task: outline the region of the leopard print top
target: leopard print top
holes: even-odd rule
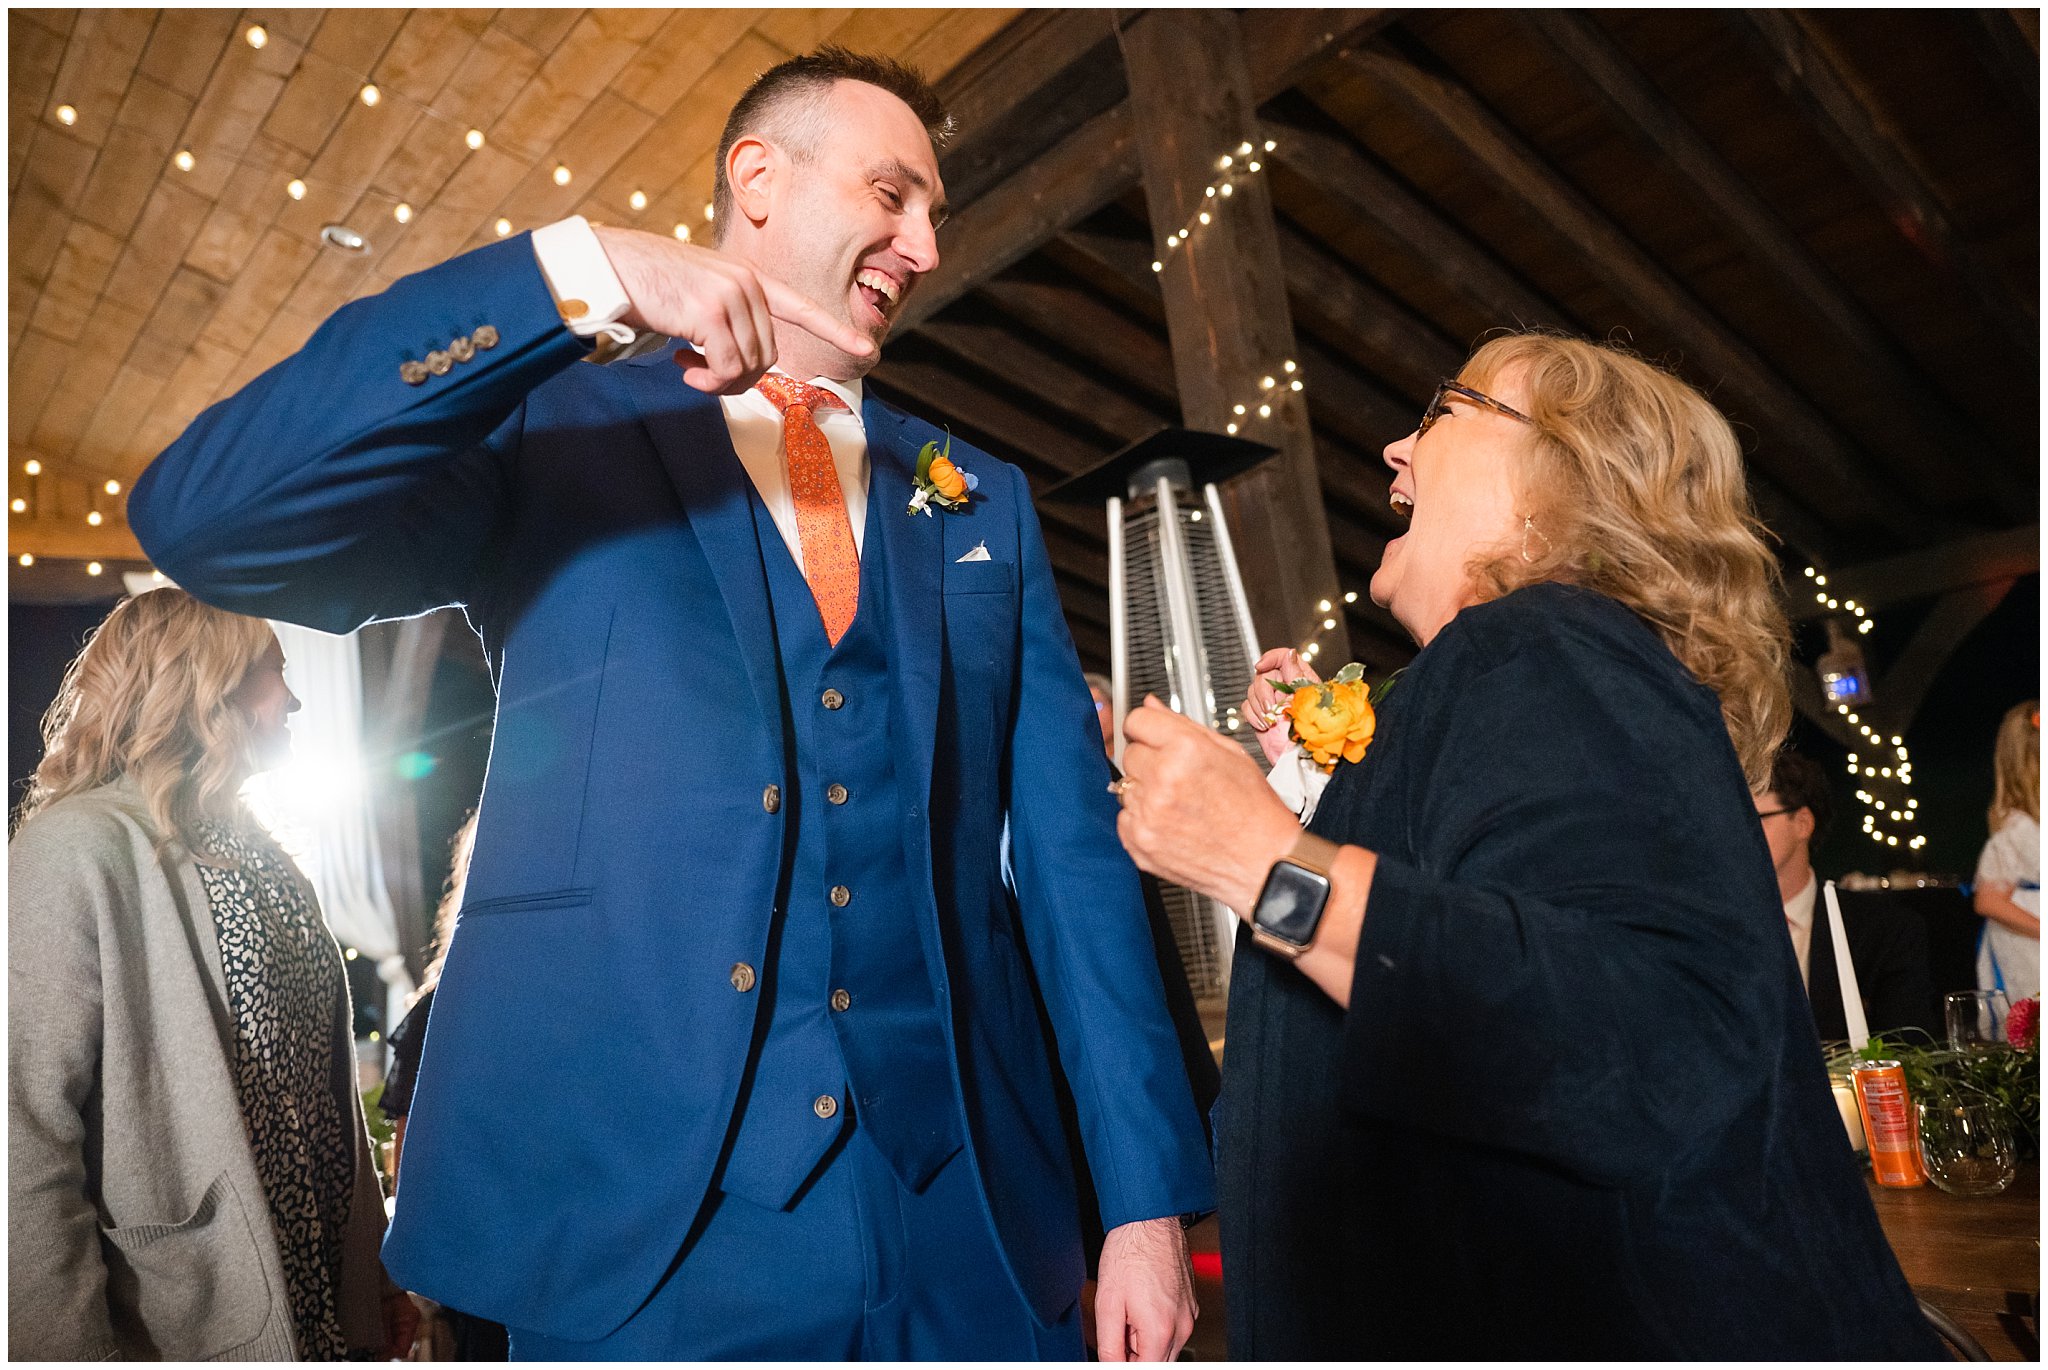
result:
[[[211,905],[235,1028],[233,1067],[254,1158],[274,1223],[302,1358],[312,1360],[345,1359],[349,1353],[336,1313],[343,1238],[350,1210],[356,1161],[348,1114],[336,1094],[333,1031],[347,994],[338,948],[290,859],[266,834],[250,827],[210,823],[202,825],[198,870]],[[352,1061],[340,1067],[353,1077]]]

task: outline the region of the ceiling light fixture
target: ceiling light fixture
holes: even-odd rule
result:
[[[629,197],[629,204],[633,211],[638,212],[646,210],[648,198],[644,192],[636,189]]]
[[[102,574],[104,569],[101,562],[96,561],[92,561],[87,564],[86,570],[88,575],[93,576],[98,576]]]
[[[359,93],[359,97],[363,105],[370,107],[376,106],[381,98],[381,93],[375,84],[364,84]]]
[[[268,33],[262,25],[253,25],[245,31],[245,40],[251,48],[259,50],[265,46],[268,40]]]
[[[31,553],[23,552],[18,558],[18,564],[23,567],[30,567],[34,565],[35,559]]]
[[[89,526],[96,527],[100,526],[103,521],[103,517],[99,510],[93,510],[88,513],[86,520]]]
[[[511,222],[507,219],[500,217],[493,226],[497,237],[504,237],[510,234],[512,230]]]
[[[413,208],[407,203],[401,202],[395,206],[393,213],[395,220],[401,224],[409,223],[413,217]]]
[[[121,487],[119,480],[110,479],[104,483],[104,491],[110,495],[116,495],[120,493]]]
[[[27,502],[24,498],[16,497],[11,501],[10,506],[12,512],[19,513],[27,512]]]
[[[679,222],[674,227],[674,235],[679,241],[687,242],[691,241],[691,230],[687,224]]]
[[[30,476],[38,475],[44,470],[39,460],[30,459],[24,463],[24,473]]]
[[[286,187],[287,193],[294,201],[303,200],[307,192],[306,184],[302,179],[294,178]]]
[[[558,164],[552,173],[554,182],[557,186],[565,186],[569,184],[572,178],[570,169],[564,164]]]
[[[68,104],[60,104],[55,111],[55,116],[60,123],[69,126],[75,125],[77,118],[77,112],[74,107]]]
[[[713,221],[715,218],[715,204],[707,203],[704,210],[704,217],[706,221]]]
[[[471,128],[465,136],[466,145],[472,150],[479,150],[485,143],[485,134],[479,128]]]
[[[188,149],[182,149],[173,157],[174,165],[181,171],[189,172],[193,170],[196,163],[193,153]]]
[[[327,244],[350,254],[360,254],[369,250],[369,244],[363,236],[342,224],[327,224],[321,229],[320,236]]]

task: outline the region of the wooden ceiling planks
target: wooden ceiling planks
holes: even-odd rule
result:
[[[602,220],[702,230],[715,139],[727,108],[760,70],[825,40],[898,53],[941,75],[1013,18],[1011,10],[330,10],[10,11],[10,468],[33,456],[46,464],[34,516],[79,517],[104,479],[127,482],[193,415],[293,350],[340,303],[494,237],[499,216],[524,229],[579,210]],[[327,222],[344,223],[371,241],[373,252],[354,258],[317,244]],[[261,49],[245,41],[251,23],[268,30]],[[57,102],[79,111],[71,126],[53,117]],[[469,127],[485,130],[482,149],[463,146]],[[358,98],[365,80],[379,87],[374,107]],[[181,147],[194,153],[190,172],[171,163]],[[105,536],[116,537],[119,504],[111,502]],[[654,199],[643,213],[630,208],[635,189]],[[306,196],[289,200],[284,183],[298,176]],[[570,185],[554,183],[556,165],[571,167]],[[392,214],[401,201],[413,210],[404,226]]]

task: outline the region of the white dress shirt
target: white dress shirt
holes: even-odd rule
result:
[[[1805,886],[1788,901],[1784,903],[1784,915],[1795,952],[1802,981],[1810,987],[1809,961],[1818,889],[1818,877],[1810,874]]]
[[[565,315],[565,325],[582,338],[603,334],[622,346],[633,342],[635,333],[619,321],[631,305],[593,230],[580,215],[534,230],[531,240],[541,272],[559,307],[570,301],[581,307]],[[781,411],[757,389],[719,399],[734,449],[800,571],[805,566],[788,472]],[[807,382],[836,394],[848,407],[813,414],[831,450],[858,555],[863,549],[870,471],[862,408],[863,382],[814,377]]]

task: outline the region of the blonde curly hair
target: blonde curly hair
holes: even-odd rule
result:
[[[237,791],[254,766],[250,720],[229,698],[270,646],[274,635],[265,621],[217,610],[174,588],[158,588],[124,601],[109,614],[68,669],[43,722],[45,753],[16,817],[17,826],[52,802],[126,777],[138,787],[157,829],[160,847],[175,838],[194,849],[199,821],[206,818],[247,818]]]
[[[2030,699],[2012,707],[2004,716],[1997,734],[1994,756],[1994,797],[1987,814],[1988,825],[1995,834],[2012,814],[2021,813],[2040,821],[2040,764],[2039,701]]]
[[[1649,624],[1686,669],[1717,693],[1735,751],[1753,788],[1768,784],[1772,760],[1790,727],[1789,628],[1780,602],[1781,574],[1745,484],[1740,447],[1728,422],[1697,389],[1618,347],[1548,333],[1514,333],[1488,340],[1468,360],[1459,381],[1484,392],[1511,371],[1523,381],[1534,430],[1520,482],[1536,536],[1473,565],[1473,582],[1494,597],[1537,582],[1558,581],[1587,587],[1625,604]]]

